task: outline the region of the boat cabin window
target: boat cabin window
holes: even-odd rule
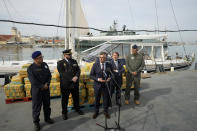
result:
[[[130,53],[130,48],[128,44],[121,44],[115,48],[111,51],[111,56],[112,54],[112,52],[119,52],[120,58],[126,58]]]
[[[154,46],[153,53],[154,51],[153,55],[154,53],[154,58],[161,58],[162,57],[161,52],[161,48],[162,50],[161,46]]]
[[[152,46],[144,46],[140,51],[139,49],[139,53],[140,53],[145,56],[143,57],[148,60],[152,58]]]

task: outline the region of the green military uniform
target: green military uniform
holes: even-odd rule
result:
[[[130,99],[130,91],[132,84],[133,80],[134,82],[134,100],[139,100],[140,95],[139,93],[139,89],[141,76],[141,72],[144,67],[144,65],[145,65],[143,56],[141,54],[137,53],[138,54],[129,54],[126,59],[126,67],[127,69],[126,82],[125,99],[128,100]],[[130,73],[133,72],[137,72],[137,75],[135,76]]]

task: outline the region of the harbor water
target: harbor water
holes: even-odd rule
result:
[[[32,52],[37,50],[41,51],[44,57],[44,59],[50,60],[54,59],[58,59],[62,58],[62,52],[64,49],[64,47],[48,47],[44,48],[38,47],[32,47],[14,46],[0,46],[0,62],[5,61],[14,61],[31,60],[31,56]],[[177,56],[176,55],[177,52],[179,56],[184,57],[185,55],[184,49],[183,46],[169,46],[168,49],[168,55],[173,57]],[[185,45],[185,50],[187,54],[188,55],[192,55],[190,54],[195,53],[195,55],[197,55],[197,45]],[[197,63],[197,57],[196,57],[194,63],[195,63]],[[193,70],[195,66],[195,64],[193,64],[192,67]]]

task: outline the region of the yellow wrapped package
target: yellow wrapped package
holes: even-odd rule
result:
[[[28,76],[27,71],[27,69],[23,69],[19,71],[19,75],[24,78]]]
[[[54,73],[52,74],[51,83],[53,83],[60,82],[60,78],[59,73]]]
[[[22,69],[26,69],[32,64],[27,63],[29,64],[24,64],[22,67]]]
[[[73,106],[73,101],[71,93],[69,96],[68,105],[69,106]],[[85,103],[85,98],[81,96],[79,98],[79,104],[81,105]]]
[[[79,91],[79,96],[82,97],[86,97],[86,89],[84,88],[80,88]]]
[[[23,84],[15,84],[9,83],[11,84],[8,84],[4,86],[4,91],[7,99],[8,98],[13,98],[11,99],[18,98],[23,98],[25,95],[24,91],[24,87]]]
[[[73,103],[72,94],[69,95],[68,106],[73,106]]]
[[[60,83],[58,82],[54,83],[51,83],[50,86],[50,96],[60,96],[61,94]]]
[[[79,104],[82,105],[85,103],[85,98],[83,97],[79,97]]]
[[[80,82],[79,83],[79,90],[81,88],[85,88],[85,87],[84,83]]]
[[[88,104],[94,104],[95,100],[95,97],[88,97]],[[104,103],[103,102],[102,97],[101,95],[100,104]]]
[[[125,89],[126,87],[126,77],[123,77],[123,80],[122,89]],[[134,88],[134,83],[133,81],[131,88]]]
[[[127,71],[126,65],[123,65],[123,67],[125,70],[126,73]]]
[[[88,98],[89,96],[92,97],[94,96],[94,88],[88,88]]]
[[[11,83],[14,84],[23,84],[24,82],[23,81],[23,77],[22,77],[18,75],[14,76],[13,76],[11,80]]]
[[[31,84],[29,83],[30,84],[25,84],[25,91],[26,97],[32,97],[31,94]]]
[[[30,82],[28,78],[24,78],[24,83],[26,84],[30,84]]]
[[[80,77],[80,82],[86,82],[90,81],[90,72],[81,72]]]
[[[57,67],[54,71],[54,73],[59,73],[57,69]]]
[[[84,69],[85,67],[85,72],[90,72],[94,63],[94,62],[90,63],[86,63]]]
[[[94,82],[94,80],[89,80],[86,84],[86,88],[93,88]]]

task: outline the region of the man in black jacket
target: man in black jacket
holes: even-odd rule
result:
[[[60,75],[60,83],[62,99],[61,101],[62,105],[62,117],[64,120],[68,119],[67,112],[67,108],[70,92],[72,95],[72,99],[73,97],[75,111],[81,115],[85,114],[80,110],[79,101],[79,85],[80,69],[76,60],[72,59],[72,54],[71,49],[69,49],[63,51],[64,59],[61,60],[57,62],[57,68]]]
[[[117,58],[119,58],[119,54],[118,52],[114,52],[112,55],[111,66],[112,64],[113,75],[114,75],[112,80],[111,81],[110,85],[111,93],[111,98],[113,94],[116,89],[116,103],[117,105],[121,105],[120,99],[121,95],[121,91],[122,79],[122,75],[125,71],[123,67],[123,65],[119,59]]]
[[[44,62],[43,61],[43,57],[40,51],[34,51],[36,52],[32,53],[32,57],[34,61],[34,63],[29,66],[27,70],[28,74],[28,77],[31,83],[32,104],[32,113],[35,130],[35,131],[39,131],[40,130],[40,126],[39,121],[40,121],[39,117],[41,109],[42,104],[43,104],[44,116],[45,121],[50,124],[53,124],[54,122],[50,117],[51,112],[50,103],[50,93],[49,89],[50,85],[51,75],[48,65]]]
[[[103,102],[104,110],[104,114],[106,118],[110,118],[110,116],[108,112],[109,101],[110,97],[109,83],[110,79],[110,73],[107,71],[105,70],[110,69],[111,71],[111,67],[110,63],[107,63],[106,60],[106,56],[107,56],[105,52],[101,52],[99,56],[99,61],[98,61],[94,63],[90,73],[90,78],[94,80],[94,86],[95,103],[95,113],[93,115],[93,119],[96,119],[99,114],[99,109],[101,94],[103,95]]]

